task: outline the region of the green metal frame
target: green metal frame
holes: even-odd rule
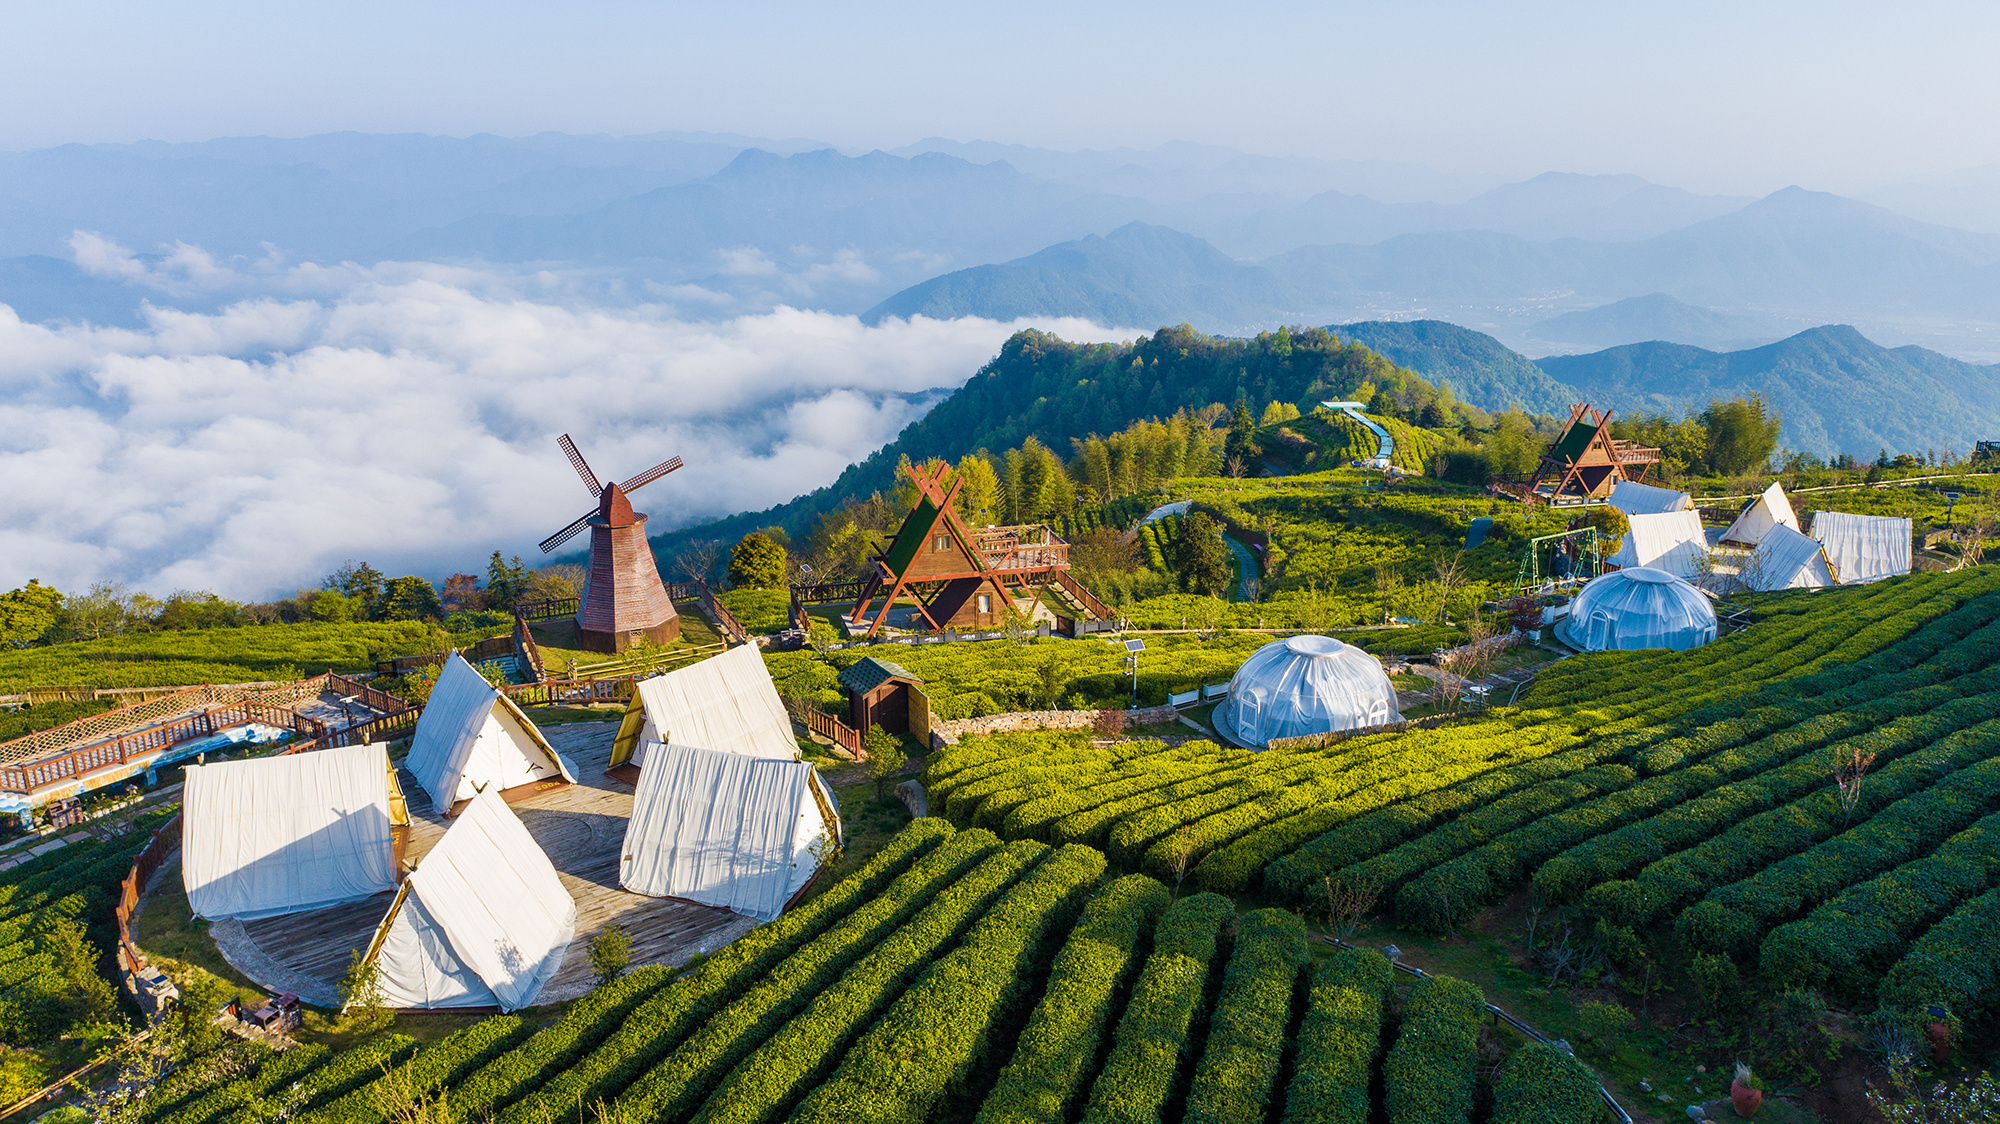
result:
[[[1599,533],[1595,526],[1587,526],[1575,530],[1532,538],[1524,550],[1518,570],[1515,586],[1517,591],[1538,587],[1544,579],[1541,561],[1545,544],[1574,540],[1577,545],[1578,563],[1571,577],[1594,578],[1603,573],[1603,557],[1599,547]]]

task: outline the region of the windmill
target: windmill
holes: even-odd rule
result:
[[[566,433],[558,442],[598,506],[539,544],[546,555],[588,527],[591,533],[588,579],[577,610],[578,644],[583,650],[616,653],[640,642],[667,643],[679,638],[679,617],[663,584],[645,532],[646,515],[632,511],[629,495],[647,484],[683,466],[676,456],[621,483],[601,484]]]

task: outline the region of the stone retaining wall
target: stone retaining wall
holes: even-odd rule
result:
[[[958,720],[932,719],[933,746],[955,744],[964,735],[1042,729],[1080,729],[1092,727],[1101,711],[1093,709],[1013,712]],[[1129,725],[1151,725],[1174,721],[1178,711],[1170,705],[1125,712]]]

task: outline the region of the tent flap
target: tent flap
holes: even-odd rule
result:
[[[387,891],[396,887],[386,746],[371,744],[249,760],[186,767],[182,876],[192,913],[203,918],[258,918],[310,910]]]
[[[1912,520],[1908,518],[1861,515],[1828,511],[1815,513],[1811,536],[1823,546],[1835,577],[1842,585],[1861,584],[1910,573],[1912,565]]]
[[[421,714],[405,766],[429,794],[437,811],[448,813],[453,805],[482,791],[503,791],[542,780],[575,780],[526,714],[497,691],[468,661],[455,652],[447,658]]]

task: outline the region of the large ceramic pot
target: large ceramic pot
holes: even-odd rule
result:
[[[1748,1118],[1753,1117],[1761,1107],[1764,1092],[1747,1084],[1739,1078],[1731,1083],[1730,1096],[1732,1106],[1739,1117]]]

